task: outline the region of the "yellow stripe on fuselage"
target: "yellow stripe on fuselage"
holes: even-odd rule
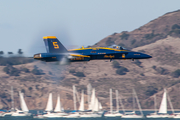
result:
[[[94,48],[86,48],[72,49],[67,51],[71,51],[84,50],[96,50],[103,49],[108,50],[121,51],[128,51],[126,50],[120,50],[111,48],[101,47],[98,47]]]
[[[70,53],[71,56],[80,57],[91,57],[89,56],[81,55],[71,54]]]
[[[44,36],[43,39],[58,39],[54,36]]]

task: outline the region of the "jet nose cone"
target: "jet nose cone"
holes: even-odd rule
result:
[[[141,54],[141,57],[144,58],[152,58],[152,56],[145,54]]]

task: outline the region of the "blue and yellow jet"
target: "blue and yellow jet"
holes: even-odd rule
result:
[[[108,47],[94,47],[84,48],[84,47],[77,49],[67,50],[55,36],[45,36],[47,37],[43,37],[45,44],[47,52],[48,53],[39,53],[34,55],[34,59],[40,60],[48,62],[60,61],[68,63],[71,62],[84,62],[92,60],[105,60],[109,59],[110,61],[116,59],[133,59],[131,60],[138,59],[145,59],[152,58],[151,56],[143,53],[131,51],[124,48],[120,46],[115,45]]]

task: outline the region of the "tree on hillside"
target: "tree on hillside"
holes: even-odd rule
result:
[[[3,55],[5,53],[2,51],[0,51],[0,55]]]
[[[21,55],[23,54],[22,49],[18,49],[18,54]]]
[[[112,64],[113,68],[120,68],[120,66],[119,62],[115,61],[113,61]]]
[[[45,73],[44,74],[42,69],[37,69],[39,68],[35,65],[33,70],[31,72],[35,75],[44,75]]]
[[[4,66],[3,70],[5,73],[10,75],[11,76],[19,76],[20,72],[21,71],[11,65],[9,65],[5,67]]]
[[[14,53],[12,52],[8,52],[9,55],[12,55]]]
[[[130,71],[126,68],[122,66],[119,66],[121,67],[117,69],[116,72],[116,73],[120,75],[124,75],[128,72]]]
[[[171,76],[175,78],[178,78],[180,75],[180,69],[175,70],[174,72],[172,72]]]

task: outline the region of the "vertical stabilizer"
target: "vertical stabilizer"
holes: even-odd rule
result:
[[[43,37],[45,44],[47,52],[48,53],[62,53],[67,52],[67,50],[58,39],[54,36],[45,36],[47,37]]]

